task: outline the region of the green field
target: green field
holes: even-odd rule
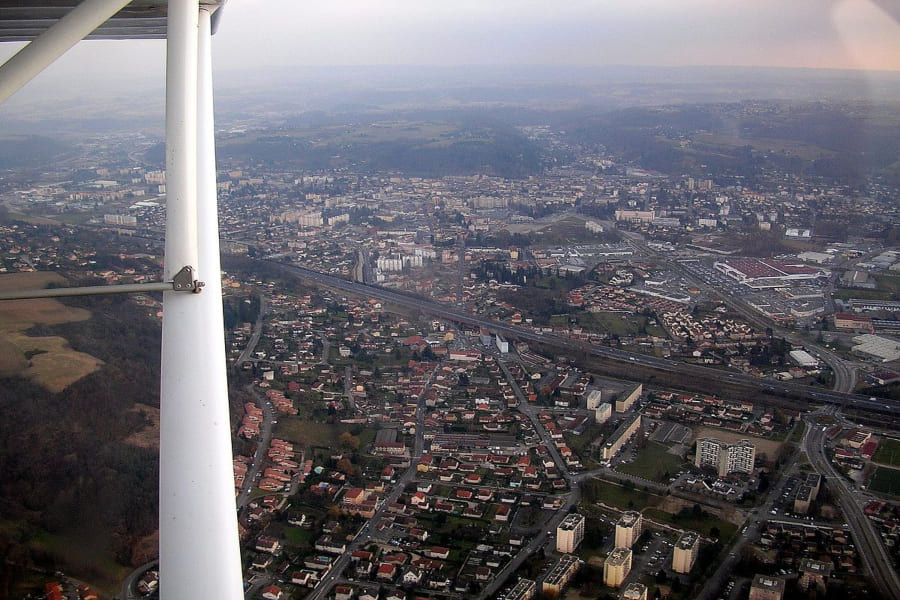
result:
[[[803,434],[806,430],[806,423],[803,421],[799,421],[795,426],[790,436],[789,441],[793,443],[799,443],[802,439]]]
[[[838,289],[833,292],[832,296],[837,299],[848,300],[854,298],[870,300],[889,300],[893,297],[889,291],[861,289]]]
[[[582,485],[582,490],[585,500],[591,502],[598,502],[623,509],[641,510],[650,505],[657,505],[663,500],[659,496],[637,489],[628,489],[618,484],[596,479],[585,481]]]
[[[885,467],[877,467],[873,473],[869,483],[869,490],[894,495],[900,495],[900,469],[896,469]]]
[[[727,540],[731,538],[737,530],[737,526],[729,522],[718,518],[710,514],[706,514],[698,518],[691,517],[683,518],[677,515],[673,515],[658,509],[649,508],[642,512],[644,515],[657,521],[670,523],[679,527],[699,532],[704,535],[712,535],[713,528],[718,529],[720,540]]]
[[[884,438],[880,443],[878,448],[873,458],[874,462],[891,466],[900,467],[900,439]]]
[[[663,444],[650,441],[633,462],[619,465],[616,470],[623,473],[632,475],[652,481],[662,482],[669,476],[677,472],[683,461],[680,457],[668,452],[669,447]]]
[[[296,546],[311,546],[312,538],[313,536],[311,530],[299,528],[300,527],[286,527],[283,533],[285,540],[290,544]]]

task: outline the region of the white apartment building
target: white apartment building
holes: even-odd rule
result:
[[[749,440],[744,439],[732,445],[714,438],[702,438],[697,441],[695,461],[696,467],[711,466],[716,468],[719,476],[723,477],[733,472],[752,473],[754,469],[755,457],[755,447]]]
[[[634,511],[626,511],[619,520],[616,525],[615,534],[615,547],[631,548],[642,533],[642,517],[641,513]]]
[[[582,515],[574,513],[569,515],[561,522],[557,528],[556,537],[556,548],[558,552],[565,553],[573,553],[584,537],[585,517]]]

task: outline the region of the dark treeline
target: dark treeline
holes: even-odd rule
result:
[[[0,597],[11,581],[31,567],[65,568],[86,577],[94,575],[91,557],[95,552],[110,553],[122,564],[132,564],[132,550],[137,541],[157,528],[158,490],[158,448],[141,448],[124,442],[127,437],[150,423],[146,414],[133,408],[136,403],[158,407],[160,324],[122,296],[80,298],[70,303],[90,309],[94,316],[85,322],[32,327],[30,335],[60,335],[69,340],[72,347],[106,361],[104,366],[55,395],[25,379],[7,378],[0,383],[0,501],[5,519],[20,523],[16,529],[0,530],[0,560],[8,561],[8,570],[0,585]],[[93,551],[77,556],[48,544],[32,543],[41,529],[74,540]]]

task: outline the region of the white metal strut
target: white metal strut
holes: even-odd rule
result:
[[[243,597],[239,543],[234,491],[222,306],[217,210],[211,59],[211,15],[225,0],[169,0],[166,7],[167,13],[166,142],[167,211],[164,276],[163,309],[161,369],[160,510],[160,591],[162,599],[213,598],[220,600],[238,600]],[[84,0],[0,67],[0,103],[125,6],[130,0]],[[24,20],[45,8],[27,0],[21,7]],[[199,280],[183,283],[184,272],[195,273]],[[156,32],[151,28],[133,30],[152,37]],[[93,293],[80,287],[70,293]]]

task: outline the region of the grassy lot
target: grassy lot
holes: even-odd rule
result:
[[[619,465],[616,469],[617,471],[653,481],[660,482],[664,481],[666,473],[670,475],[676,473],[683,462],[681,458],[668,452],[669,446],[660,443],[649,441],[644,448],[633,462]]]
[[[287,417],[279,414],[278,422],[274,427],[274,436],[288,441],[306,446],[313,447],[337,448],[339,443],[339,437],[342,433],[353,430],[353,426],[348,425],[321,423],[295,417]],[[364,429],[360,434],[360,448],[374,440],[375,430]]]
[[[606,312],[597,312],[595,313],[587,313],[578,315],[579,324],[588,329],[608,332],[611,335],[615,335],[624,336],[634,334],[638,329],[624,317],[618,313]]]
[[[52,392],[58,393],[74,382],[99,368],[102,362],[91,356],[71,349],[64,338],[55,336],[34,337],[25,335],[25,331],[36,323],[49,325],[88,320],[92,314],[85,309],[67,307],[55,299],[9,300],[0,305],[0,374],[7,376],[17,376],[28,377]],[[0,277],[0,290],[41,289],[52,283],[64,283],[64,279],[56,273],[11,273]]]
[[[57,535],[34,529],[33,535],[26,544],[38,553],[44,553],[62,564],[66,564],[71,575],[90,581],[91,585],[107,593],[116,589],[130,569],[116,562],[111,549],[84,543],[84,540],[74,537]]]
[[[871,491],[886,493],[892,495],[900,495],[900,469],[895,469],[887,467],[877,467],[873,473],[868,486]]]
[[[754,149],[762,151],[785,152],[796,155],[807,160],[812,160],[826,156],[833,156],[835,152],[822,147],[798,141],[775,138],[754,138],[750,140],[744,137],[709,133],[695,135],[696,142],[714,148],[719,148],[723,150],[729,150],[750,144]]]
[[[876,452],[873,458],[874,462],[891,466],[900,467],[900,440],[889,438],[882,439]]]
[[[596,496],[598,502],[623,509],[642,510],[650,505],[658,505],[662,499],[657,495],[637,489],[628,489],[615,483],[595,479],[584,482],[583,491],[586,497]]]
[[[876,277],[879,290],[883,290],[888,292],[892,295],[893,299],[897,299],[898,295],[900,295],[900,276],[886,275],[880,275]]]
[[[803,421],[799,421],[795,426],[790,436],[789,441],[793,443],[799,443],[802,439],[803,434],[806,430],[806,423]]]
[[[295,527],[286,527],[283,533],[285,540],[290,544],[296,546],[311,546],[312,542],[313,534],[311,530]]]
[[[853,298],[872,300],[890,300],[892,296],[891,292],[884,290],[852,289],[838,289],[833,292],[832,296],[837,299],[846,300]]]
[[[698,518],[691,516],[685,517],[681,517],[653,508],[649,508],[643,511],[644,515],[657,521],[670,523],[679,527],[696,531],[706,535],[711,535],[712,528],[717,528],[719,532],[719,540],[729,540],[737,532],[737,526],[727,521],[722,520],[712,515],[706,514]]]

